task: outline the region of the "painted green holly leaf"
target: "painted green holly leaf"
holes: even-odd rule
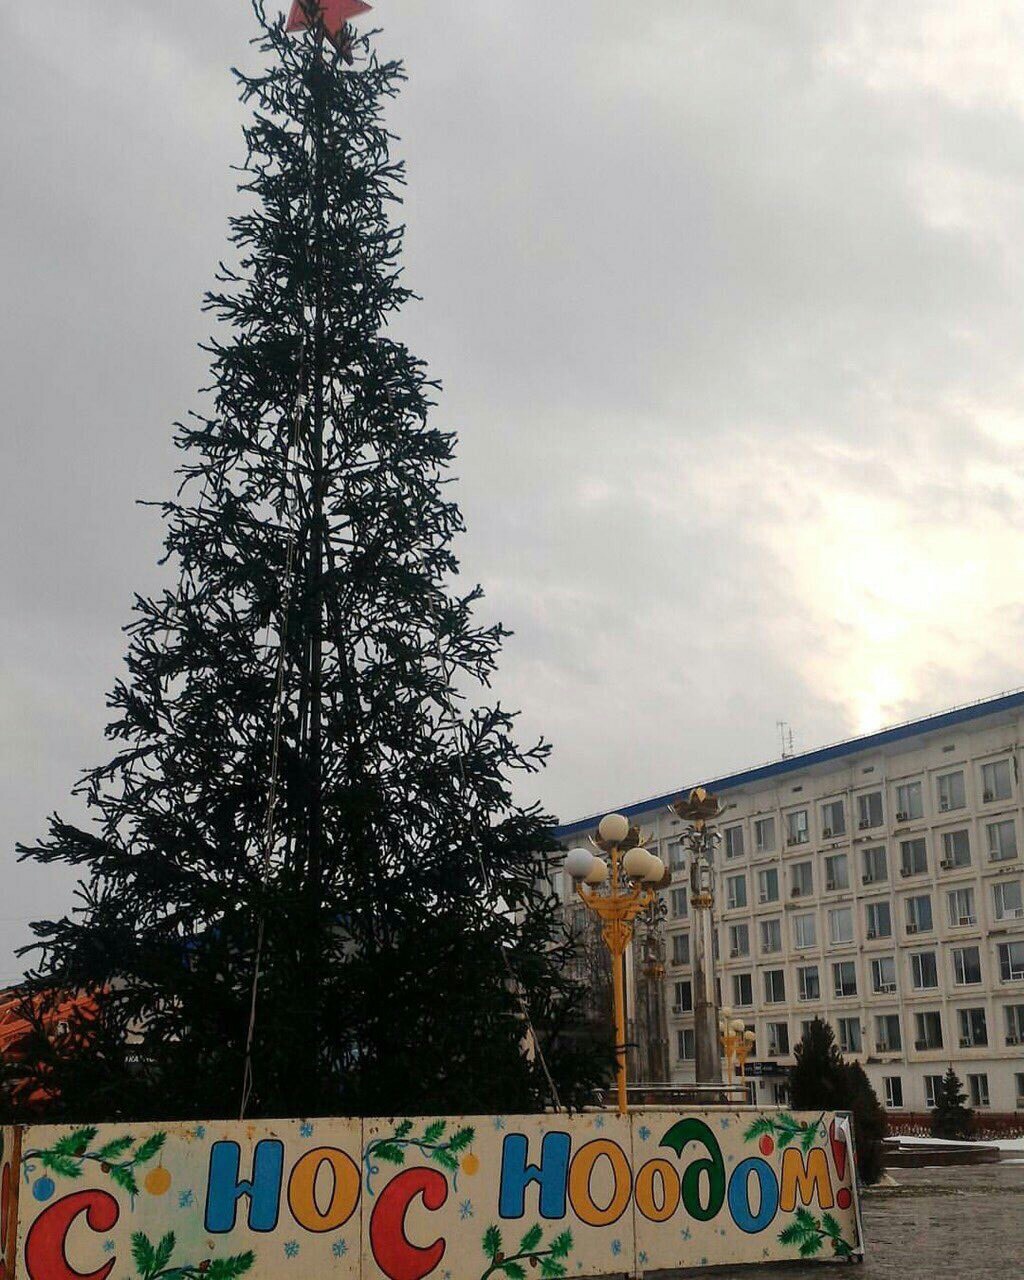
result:
[[[803,1153],[807,1154],[813,1146],[817,1135],[817,1127],[813,1125],[808,1125],[804,1131],[801,1138],[800,1143]]]
[[[451,1151],[458,1152],[462,1150],[471,1144],[475,1135],[475,1129],[471,1126],[467,1126],[456,1131],[449,1141],[448,1146]]]
[[[458,1161],[446,1148],[436,1148],[430,1151],[430,1158],[452,1173],[457,1170],[459,1166]]]
[[[160,1272],[166,1267],[173,1253],[175,1242],[175,1236],[173,1232],[169,1232],[163,1236],[153,1252],[153,1264],[152,1268],[154,1272]]]
[[[573,1239],[571,1231],[566,1230],[555,1237],[551,1243],[550,1252],[552,1257],[556,1259],[565,1258],[571,1250],[573,1246]]]
[[[254,1265],[255,1255],[251,1250],[244,1253],[222,1259],[214,1259],[205,1273],[206,1280],[232,1280],[248,1271]]]
[[[447,1127],[447,1122],[442,1119],[432,1122],[426,1129],[424,1135],[424,1141],[427,1143],[435,1142],[442,1137]]]
[[[98,1130],[94,1127],[82,1127],[63,1137],[56,1142],[53,1149],[57,1155],[66,1156],[74,1156],[83,1154],[97,1135]]]
[[[166,1134],[161,1132],[154,1134],[139,1145],[132,1157],[132,1164],[144,1164],[154,1158],[164,1146],[166,1139]]]
[[[98,1149],[95,1153],[100,1160],[108,1161],[117,1158],[130,1148],[135,1140],[130,1134],[114,1139]]]
[[[382,1141],[373,1148],[373,1156],[397,1165],[403,1165],[405,1160],[404,1150],[393,1142]]]
[[[803,1232],[816,1232],[819,1227],[818,1221],[814,1217],[807,1209],[802,1207],[797,1209],[795,1219],[796,1222]]]
[[[820,1251],[822,1244],[821,1237],[816,1234],[804,1238],[800,1246],[799,1251],[801,1257],[809,1257]]]
[[[536,1224],[525,1233],[520,1242],[518,1252],[521,1253],[530,1253],[534,1252],[542,1239],[543,1233],[541,1226]]]
[[[144,1276],[148,1275],[155,1270],[155,1252],[152,1244],[146,1235],[140,1231],[131,1235],[131,1249],[137,1270]]]
[[[800,1226],[796,1222],[791,1222],[780,1231],[778,1238],[780,1243],[787,1246],[795,1244],[803,1237],[804,1233]]]
[[[82,1176],[81,1162],[72,1156],[60,1154],[55,1151],[41,1151],[38,1156],[40,1164],[49,1171],[65,1177],[75,1179]]]
[[[841,1235],[841,1229],[838,1222],[832,1214],[825,1212],[822,1216],[821,1225],[826,1234],[835,1239]]]
[[[491,1225],[486,1229],[483,1239],[483,1249],[493,1260],[502,1247],[502,1237],[499,1228],[495,1225]]]
[[[743,1134],[745,1141],[751,1141],[757,1137],[772,1133],[774,1129],[774,1125],[770,1119],[763,1115],[759,1115],[752,1122]]]
[[[541,1272],[542,1280],[555,1280],[559,1277],[565,1276],[566,1272],[566,1268],[564,1264],[550,1257],[545,1257],[541,1259]]]
[[[115,1164],[110,1166],[109,1175],[116,1185],[127,1192],[133,1197],[138,1195],[138,1185],[131,1168],[126,1165],[119,1165]]]
[[[501,1264],[501,1268],[505,1275],[512,1280],[525,1280],[526,1272],[520,1263],[513,1261],[509,1261]]]
[[[413,1123],[410,1119],[405,1119],[397,1126],[394,1137],[398,1139],[403,1139],[410,1133],[413,1127]]]

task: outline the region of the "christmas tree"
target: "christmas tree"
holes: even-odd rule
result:
[[[845,1061],[837,1045],[831,1025],[819,1018],[814,1018],[794,1050],[795,1062],[789,1081],[792,1107],[797,1110],[843,1110],[851,1112],[854,1134],[858,1174],[863,1183],[874,1184],[884,1171],[884,1152],[885,1114],[861,1064]]]
[[[950,1064],[942,1079],[940,1087],[935,1099],[935,1105],[931,1112],[930,1127],[932,1136],[947,1139],[968,1139],[971,1135],[974,1111],[965,1105],[967,1096],[963,1089],[961,1081]]]
[[[509,711],[472,700],[494,671],[504,629],[474,621],[479,589],[457,591],[454,543],[463,519],[445,490],[455,440],[427,422],[436,385],[388,326],[411,294],[398,269],[402,230],[389,219],[404,180],[382,112],[405,78],[401,64],[377,59],[371,37],[332,28],[316,14],[294,35],[257,0],[259,72],[236,74],[251,117],[245,130],[244,209],[231,223],[232,253],[205,305],[223,325],[210,345],[212,403],[177,427],[182,486],[164,508],[167,557],[181,572],[177,588],[135,602],[125,676],[111,694],[113,756],[81,783],[96,823],[85,828],[53,817],[48,836],[21,855],[78,868],[80,904],[68,918],[36,924],[38,958],[26,991],[95,993],[98,1015],[59,1034],[42,1014],[7,1093],[9,1112],[34,1090],[53,1114],[86,1118],[260,1115],[519,1111],[582,1099],[606,1066],[557,1038],[576,996],[565,970],[569,949],[548,880],[554,848],[546,815],[514,803],[510,776],[542,766],[547,745],[518,746]]]

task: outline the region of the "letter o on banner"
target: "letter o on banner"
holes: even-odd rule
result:
[[[774,1170],[767,1162],[759,1157],[750,1157],[740,1162],[733,1171],[728,1185],[728,1202],[730,1213],[737,1226],[747,1234],[757,1233],[767,1228],[775,1217],[779,1207],[779,1185]],[[750,1204],[750,1174],[755,1174],[759,1185],[760,1202],[756,1215],[752,1212]]]
[[[350,1156],[337,1148],[321,1147],[307,1151],[295,1164],[288,1182],[288,1204],[293,1217],[299,1226],[313,1233],[331,1232],[340,1228],[350,1219],[358,1204],[360,1193],[360,1172]],[[332,1188],[329,1202],[324,1210],[320,1209],[316,1194],[318,1177],[324,1165],[328,1165],[332,1173]]]
[[[675,1212],[680,1202],[680,1181],[678,1173],[670,1160],[656,1158],[644,1163],[637,1175],[634,1190],[636,1205],[644,1217],[654,1222],[666,1222]],[[658,1183],[658,1194],[654,1192]]]
[[[569,1170],[569,1196],[572,1207],[578,1218],[587,1225],[597,1227],[610,1225],[620,1218],[629,1203],[632,1186],[632,1175],[627,1157],[617,1143],[607,1139],[600,1139],[585,1143],[573,1158]],[[602,1157],[607,1159],[611,1167],[614,1184],[611,1199],[603,1210],[594,1202],[591,1191],[591,1182],[595,1165]]]

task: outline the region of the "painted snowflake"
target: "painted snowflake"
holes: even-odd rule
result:
[[[651,1135],[651,1131],[649,1127],[645,1125],[641,1125],[638,1130],[638,1135],[642,1141],[647,1142]]]
[[[459,1210],[459,1214],[460,1220],[464,1221],[474,1217],[474,1209],[471,1200],[467,1199],[460,1203]]]
[[[195,1197],[192,1189],[185,1189],[179,1193],[178,1200],[178,1205],[180,1209],[187,1209],[193,1207],[195,1203]]]
[[[299,1243],[293,1240],[285,1243],[283,1247],[285,1255],[288,1259],[293,1259],[298,1256],[300,1249]]]
[[[619,1256],[622,1251],[622,1243],[620,1239],[617,1238],[612,1240],[611,1245],[611,1251],[614,1256]]]
[[[300,1128],[300,1136],[303,1138],[312,1138],[314,1131],[314,1125],[309,1121],[301,1123]]]
[[[343,1257],[347,1254],[348,1250],[347,1242],[343,1239],[338,1239],[332,1246],[332,1253],[335,1258],[339,1259]]]

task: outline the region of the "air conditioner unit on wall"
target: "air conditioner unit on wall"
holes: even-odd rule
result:
[[[898,812],[896,815],[896,821],[901,823],[909,820],[909,815],[904,812]]]
[[[940,868],[944,870],[949,870],[955,868],[955,863],[950,859],[942,859],[940,862]]]

